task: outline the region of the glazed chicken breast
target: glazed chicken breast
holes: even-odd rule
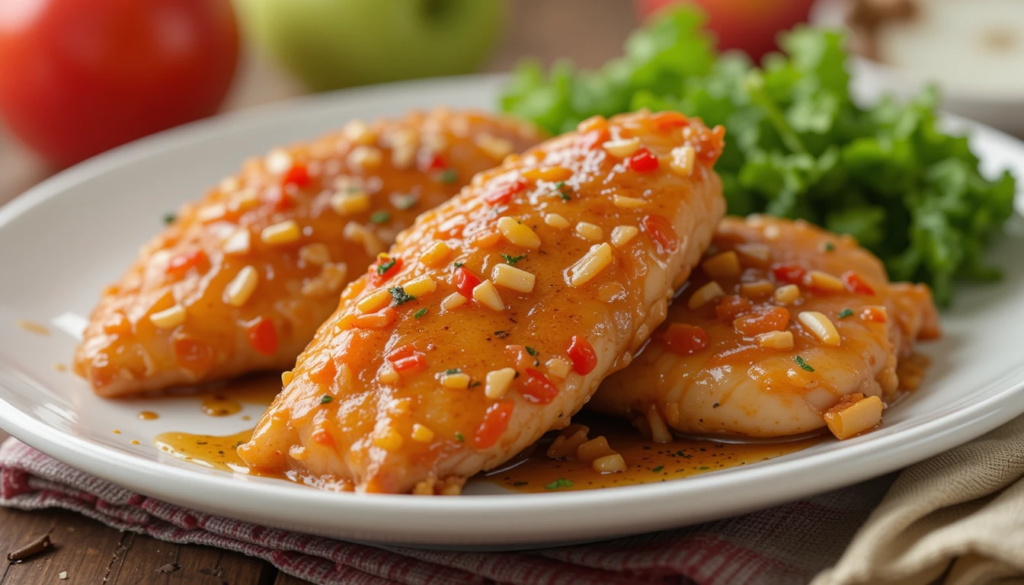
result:
[[[250,442],[238,448],[241,458],[256,472],[287,473],[297,480],[325,488],[390,493],[458,493],[465,478],[509,459],[550,429],[563,427],[609,373],[625,366],[664,318],[671,291],[683,282],[703,251],[725,209],[719,180],[711,168],[722,148],[723,128],[710,129],[678,113],[638,113],[581,122],[577,132],[558,137],[477,177],[457,198],[423,215],[369,271],[342,293],[340,305],[284,378],[285,388],[261,419]]]
[[[74,358],[74,368],[100,396],[111,397],[232,377],[255,370],[287,370],[337,304],[338,293],[373,261],[418,214],[450,198],[478,172],[495,166],[506,156],[541,141],[538,131],[525,124],[480,113],[437,110],[374,123],[350,122],[343,129],[312,142],[270,152],[266,157],[250,159],[239,173],[209,191],[201,201],[183,206],[167,229],[142,248],[137,259],[120,281],[107,289],[93,313]]]
[[[937,315],[929,290],[924,285],[890,284],[882,263],[848,236],[838,236],[804,222],[762,217],[728,218],[721,223],[704,259],[674,303],[665,324],[653,335],[651,345],[627,368],[606,380],[588,407],[616,415],[647,418],[645,428],[657,439],[668,440],[668,426],[684,433],[774,438],[810,433],[828,426],[841,439],[877,425],[884,405],[896,398],[898,388],[897,361],[910,355],[915,340],[935,338],[939,335]]]

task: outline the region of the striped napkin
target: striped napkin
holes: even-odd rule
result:
[[[523,552],[494,553],[454,552],[356,544],[265,527],[182,508],[137,494],[69,467],[11,438],[0,447],[0,505],[28,510],[55,507],[77,511],[115,528],[145,534],[161,540],[220,547],[264,559],[286,573],[318,583],[356,585],[492,583],[582,585],[587,584],[696,583],[701,585],[815,583],[822,585],[845,583],[928,583],[942,577],[956,584],[988,583],[997,578],[1024,578],[1024,465],[1024,417],[976,441],[904,471],[808,499],[743,516],[685,528],[596,543]]]

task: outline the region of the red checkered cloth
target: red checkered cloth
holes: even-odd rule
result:
[[[834,564],[896,477],[891,475],[816,497],[740,517],[680,529],[617,539],[600,543],[521,552],[494,553],[452,552],[356,544],[260,526],[182,508],[138,494],[74,469],[11,438],[0,447],[0,505],[27,510],[57,507],[76,511],[117,529],[136,532],[174,543],[213,546],[264,559],[286,573],[318,583],[354,585],[413,584],[417,585],[485,583],[583,585],[587,584],[694,583],[711,585],[807,583],[820,571]]]

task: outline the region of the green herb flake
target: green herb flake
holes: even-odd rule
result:
[[[464,435],[460,432],[456,432],[455,435],[456,439],[460,442],[464,442],[465,440]]]
[[[794,361],[804,370],[810,372],[815,372],[814,368],[807,363],[800,355],[794,357]]]
[[[504,260],[510,265],[514,266],[520,261],[526,258],[528,256],[525,254],[517,256],[513,256],[505,254],[501,254]]]
[[[172,213],[165,213],[162,218],[165,225],[169,225],[173,223],[177,218],[176,214]]]
[[[390,259],[389,261],[379,264],[376,269],[378,275],[383,275],[389,270],[397,263],[397,259]]]
[[[333,397],[328,395],[325,395],[321,397],[320,404],[323,404],[322,405],[331,403],[333,401]]]
[[[428,311],[428,309],[426,308],[422,308],[414,313],[414,317],[415,319],[419,319],[426,315]]]
[[[454,183],[457,179],[457,170],[450,168],[439,173],[438,177],[438,181],[443,183],[448,184]]]
[[[450,375],[457,374],[461,373],[461,370],[458,368],[450,368],[452,369],[447,369],[445,372],[446,375]]]
[[[658,473],[664,470],[664,466],[658,466],[652,469],[653,474],[654,473]]]
[[[524,481],[517,481],[513,483],[513,486],[518,487],[524,486],[528,485],[528,482]]]
[[[419,200],[419,196],[414,193],[406,194],[396,193],[391,196],[391,203],[399,210],[408,210],[416,206]]]
[[[838,318],[840,319],[844,319],[853,315],[853,311],[849,308],[845,308],[838,314]]]
[[[392,296],[392,301],[391,306],[396,307],[408,302],[416,300],[416,297],[405,292],[402,286],[396,286],[388,289],[389,292]]]
[[[572,487],[575,485],[572,481],[562,478],[558,478],[558,479],[544,486],[546,490],[556,490],[561,488]]]
[[[465,265],[464,264],[463,262],[455,262],[453,265],[456,269],[461,267]]]
[[[473,380],[468,386],[468,388],[473,388],[477,387],[481,385],[481,382],[477,380]]]
[[[831,242],[826,242],[823,246],[823,251],[826,252],[830,252],[834,250],[835,250],[835,245]]]
[[[525,347],[525,348],[529,355],[532,356],[536,357],[537,356],[539,352],[533,348],[528,346]]]
[[[382,211],[377,211],[371,214],[369,219],[373,223],[378,224],[382,224],[386,223],[391,220],[391,215],[389,212],[381,210]]]

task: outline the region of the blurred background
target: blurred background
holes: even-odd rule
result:
[[[635,27],[669,0],[174,0],[0,0],[0,205],[58,169],[135,138],[219,112],[255,106],[306,93],[414,77],[508,71],[523,57],[535,57],[546,65],[565,57],[583,68],[596,67],[621,54],[624,41]],[[853,61],[855,94],[869,100],[882,91],[909,93],[932,81],[946,93],[946,108],[1014,133],[1024,134],[1024,1],[1011,0],[701,0],[721,49],[745,50],[755,61],[774,48],[776,33],[808,20],[850,30],[848,39],[857,56]]]

